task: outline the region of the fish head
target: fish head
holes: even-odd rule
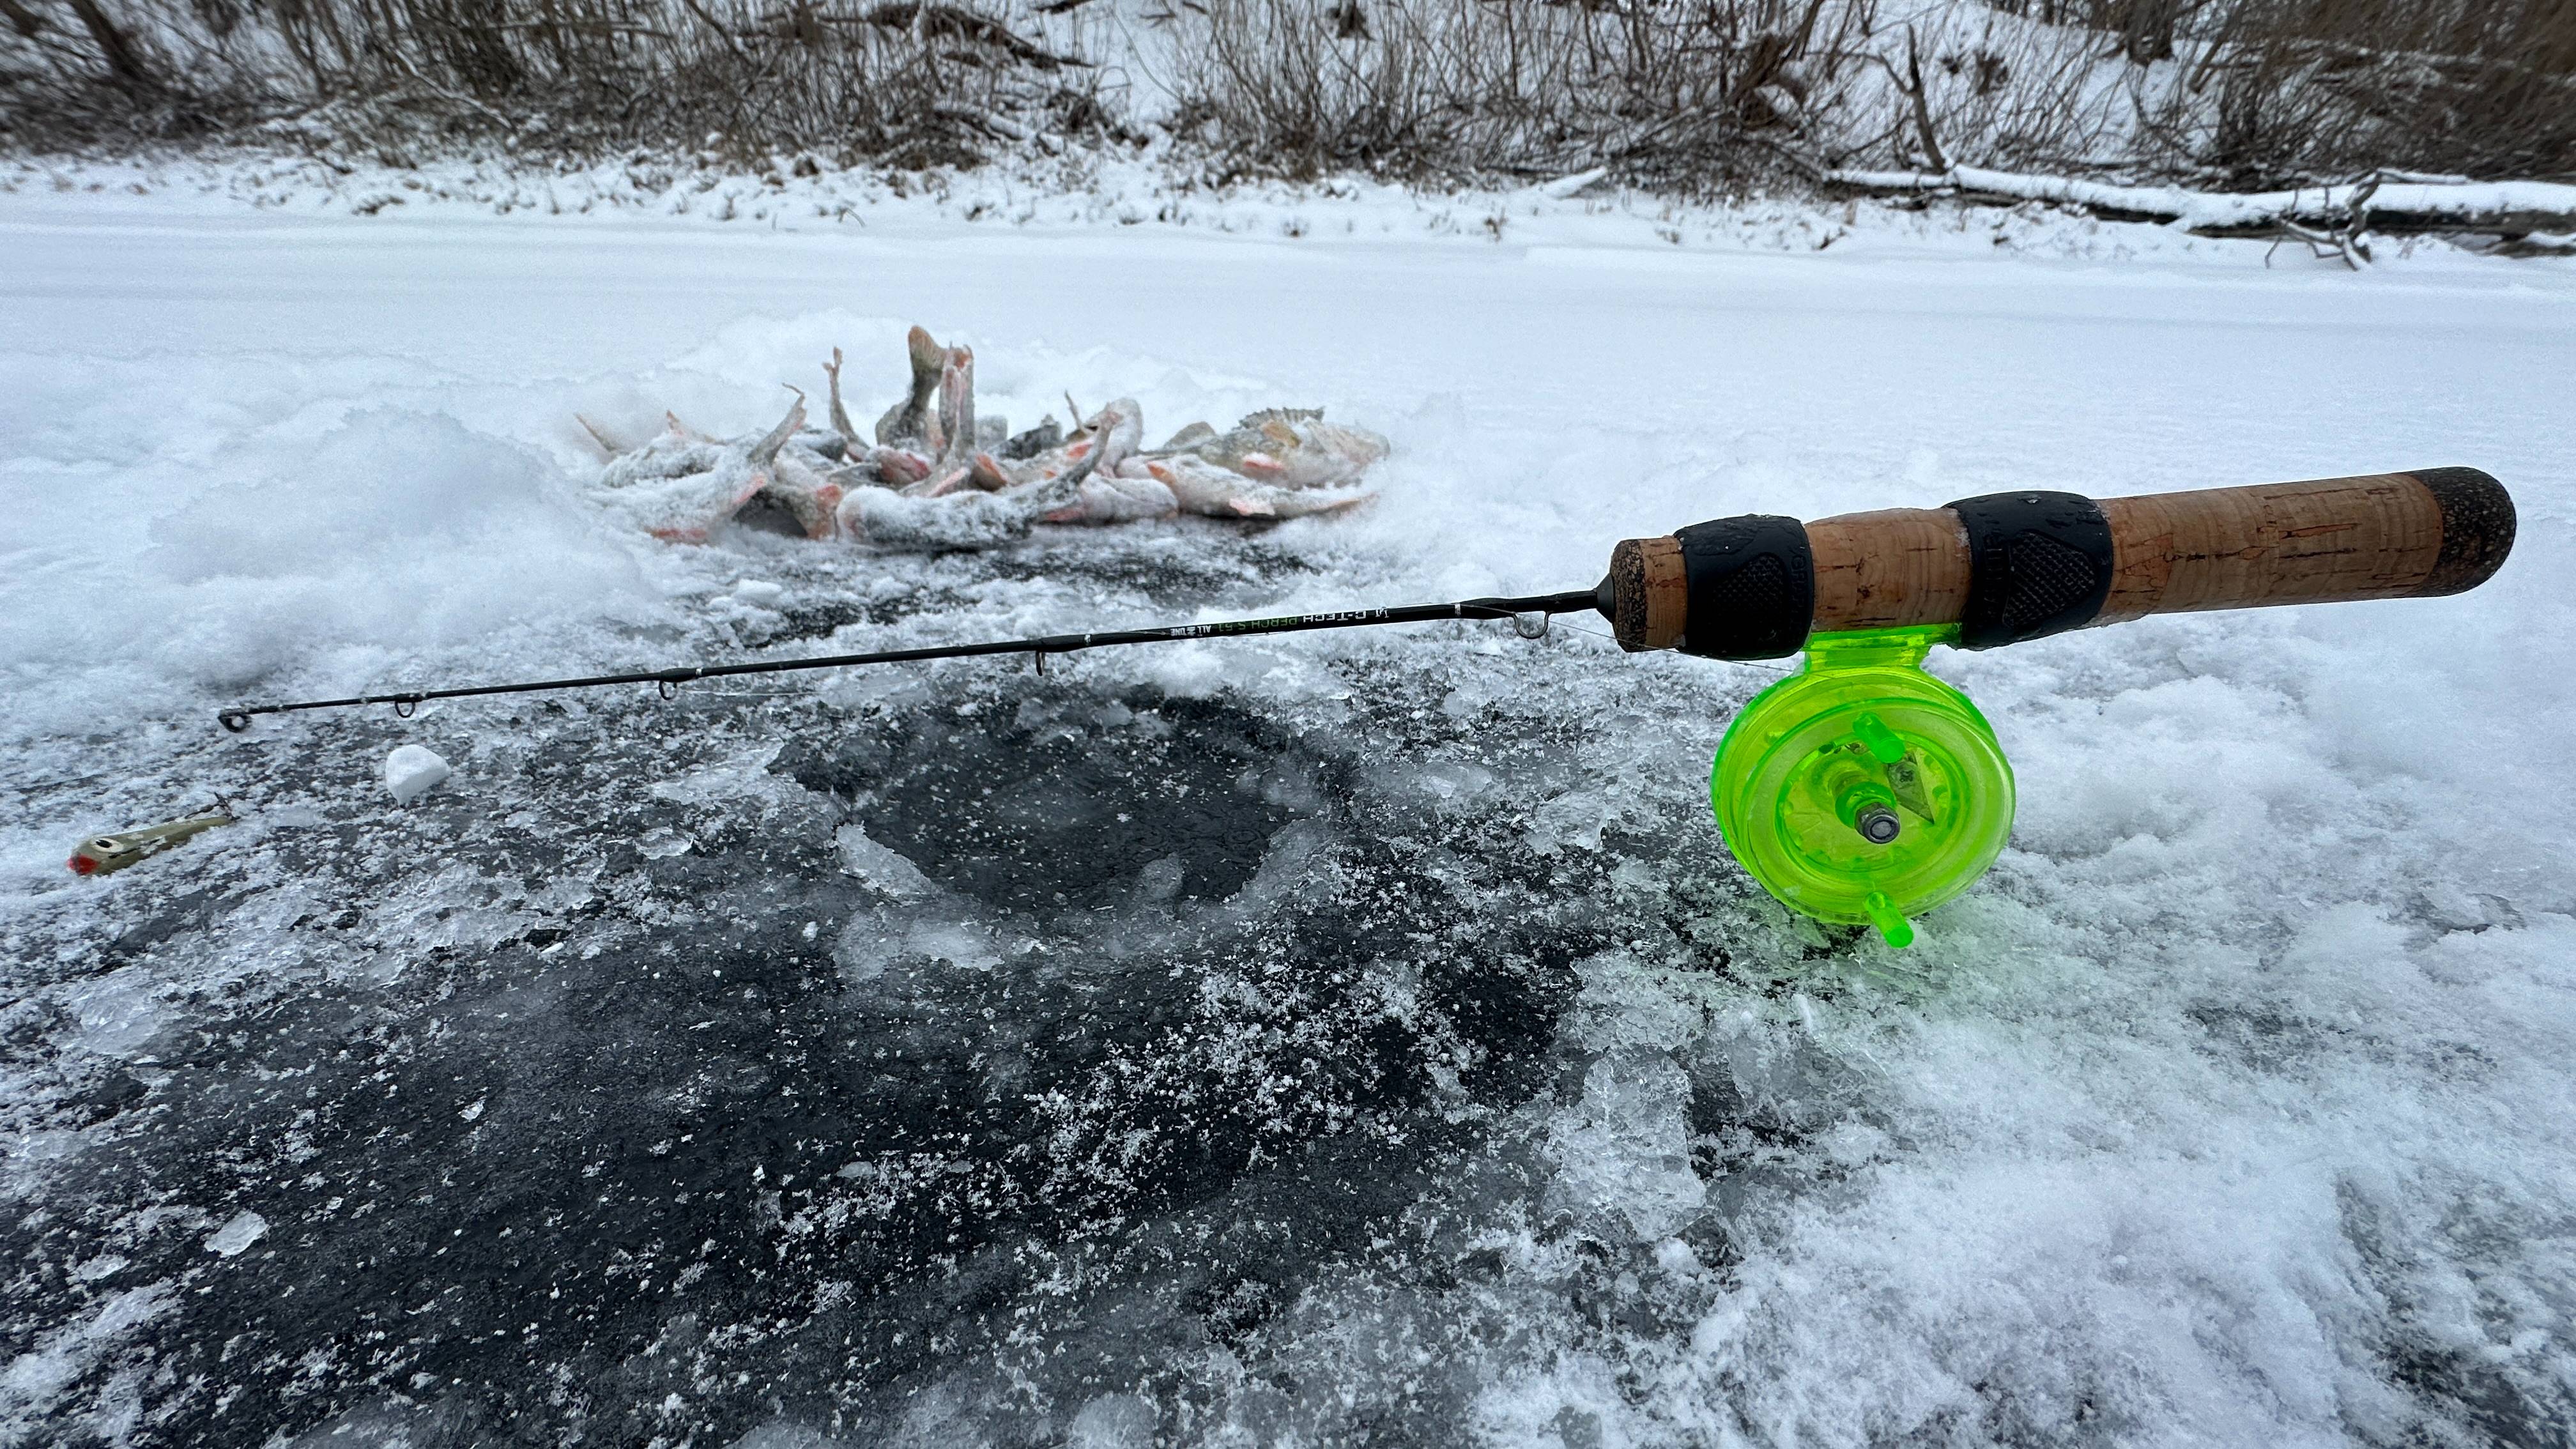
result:
[[[142,859],[149,853],[144,842],[132,835],[102,835],[89,838],[79,845],[66,863],[73,872],[85,876],[111,873]]]
[[[917,482],[929,475],[932,459],[908,449],[888,447],[880,447],[871,451],[868,457],[880,477],[893,487]]]
[[[1392,451],[1390,441],[1382,435],[1368,429],[1324,422],[1320,418],[1294,424],[1295,431],[1306,447],[1321,451],[1359,468],[1365,468],[1388,457]]]
[[[1140,450],[1142,437],[1142,406],[1130,398],[1120,398],[1107,405],[1095,419],[1101,452],[1097,466],[1101,471],[1114,473],[1125,460]]]

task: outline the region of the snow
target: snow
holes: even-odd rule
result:
[[[2576,704],[2572,569],[2576,270],[2417,247],[2359,275],[2151,229],[2009,217],[1978,231],[1870,212],[1684,217],[1678,244],[1627,203],[1515,199],[1499,241],[1380,192],[1232,201],[1257,230],[1044,217],[1007,230],[901,204],[810,227],[409,206],[381,214],[32,189],[1,198],[0,521],[0,948],[9,1436],[64,1440],[133,1408],[174,1439],[256,1442],[356,1423],[423,1441],[507,1414],[534,1438],[718,1443],[1247,1442],[2534,1442],[2576,1413],[2575,1105],[2576,787],[2551,746]],[[1997,725],[2023,800],[2012,848],[1904,954],[1788,916],[1717,847],[1704,795],[1709,751],[1768,671],[1622,654],[1577,617],[1536,643],[1462,624],[987,662],[423,705],[215,727],[218,706],[400,687],[1583,586],[1616,540],[1737,511],[1817,516],[2034,485],[2113,494],[2458,463],[2496,473],[2522,507],[2516,555],[2491,585],[2455,599],[2167,618],[1935,662]],[[911,321],[974,346],[985,406],[1020,418],[1127,395],[1169,422],[1305,403],[1394,440],[1373,505],[1252,534],[1195,519],[1038,535],[986,556],[918,558],[749,534],[678,548],[635,537],[580,501],[598,462],[571,416],[752,433],[841,345],[856,413],[883,403]],[[218,790],[246,817],[236,839],[81,883],[60,868],[66,841],[199,805]],[[371,783],[396,747],[433,751],[476,782],[392,809]],[[249,1224],[296,1246],[252,1274],[206,1250]]]
[[[398,804],[408,805],[448,778],[452,772],[449,763],[433,751],[418,745],[402,745],[389,753],[384,766],[384,781]]]

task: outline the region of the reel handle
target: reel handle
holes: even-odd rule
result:
[[[2507,492],[2484,471],[2457,467],[2099,500],[2068,493],[2023,491],[1961,500],[1944,508],[1868,511],[1809,522],[1759,514],[1715,520],[1664,537],[1620,542],[1598,596],[1624,649],[1671,649],[1714,658],[1761,659],[1796,653],[1811,634],[1957,623],[1962,647],[1987,648],[2157,613],[2455,594],[2480,585],[2502,565],[2515,538],[2515,509]]]

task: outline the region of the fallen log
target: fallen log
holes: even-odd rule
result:
[[[866,25],[890,30],[912,31],[924,37],[940,35],[994,47],[1013,59],[1045,71],[1071,67],[1090,68],[1093,63],[1076,57],[1057,55],[1016,34],[996,20],[953,5],[927,0],[888,0],[854,16],[825,15],[816,18],[829,23]]]
[[[2071,207],[2107,220],[2163,223],[2209,237],[2273,237],[2305,230],[2335,235],[2469,233],[2511,238],[2576,232],[2576,185],[2529,181],[2443,183],[2373,180],[2263,193],[2213,193],[2168,186],[2127,186],[2059,176],[2017,173],[1962,166],[1939,172],[1840,170],[1824,173],[1825,184],[1848,196],[1942,196],[1976,204],[2009,205],[2033,201]]]

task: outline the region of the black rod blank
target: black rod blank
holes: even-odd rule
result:
[[[1442,603],[990,641],[784,660],[682,667],[560,679],[401,692],[223,709],[217,717],[226,731],[244,732],[255,716],[386,703],[405,715],[423,701],[653,682],[667,693],[684,683],[713,678],[864,665],[1012,654],[1044,656],[1107,646],[1425,622],[1444,619],[1501,619],[1529,613],[1554,614],[1596,609],[1600,598],[1594,589],[1518,598],[1488,598]]]

